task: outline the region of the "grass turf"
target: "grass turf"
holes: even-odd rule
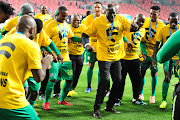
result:
[[[101,116],[103,120],[162,120],[162,119],[166,120],[171,119],[172,103],[172,93],[175,87],[170,85],[168,93],[167,100],[168,104],[166,109],[159,109],[159,106],[162,100],[162,83],[164,79],[164,75],[162,67],[160,64],[160,68],[158,74],[158,80],[156,92],[156,103],[152,104],[149,103],[149,100],[151,92],[151,81],[150,70],[147,70],[145,78],[146,78],[144,92],[145,101],[148,105],[147,106],[135,105],[131,103],[132,97],[132,86],[130,81],[129,76],[127,76],[124,94],[122,101],[122,105],[118,107],[113,107],[117,110],[121,112],[120,114],[114,114],[104,111],[104,107],[106,106],[106,102],[108,98],[106,97],[102,106],[101,107]],[[90,120],[95,119],[92,115],[93,111],[93,107],[95,100],[97,85],[97,79],[98,69],[97,62],[94,70],[92,84],[92,90],[89,94],[84,92],[86,89],[87,85],[87,81],[86,76],[88,65],[84,65],[78,84],[75,90],[78,94],[79,95],[74,95],[71,97],[67,97],[66,100],[74,105],[70,106],[58,105],[58,99],[56,98],[51,98],[50,101],[50,110],[46,111],[42,109],[42,103],[44,102],[37,99],[37,104],[39,104],[39,107],[34,109],[41,115],[39,116],[41,120],[60,120],[58,119],[65,120]],[[63,87],[64,81],[62,81],[61,84],[61,88]],[[172,80],[176,79],[173,74]]]

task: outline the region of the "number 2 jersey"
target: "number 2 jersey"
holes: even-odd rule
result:
[[[108,39],[108,35],[109,37],[110,35],[111,30],[108,29],[112,26],[110,25],[109,27],[109,21],[108,23],[107,19],[105,15],[101,15],[103,16],[96,18],[90,26],[86,29],[84,33],[91,37],[92,36],[94,37],[95,35],[98,39],[97,44],[97,59],[100,61],[115,61],[120,60],[123,56],[124,58],[125,54],[123,42],[123,32],[125,31],[130,32],[130,27],[131,23],[125,17],[121,15],[116,15],[114,20],[113,22],[112,39]]]
[[[58,24],[57,24],[56,20],[54,20],[48,24],[45,29],[46,34],[49,36],[49,37],[54,43],[60,52],[63,58],[64,58],[64,62],[66,62],[70,61],[69,57],[68,46],[68,38],[72,38],[74,35],[69,25],[67,24],[69,23],[64,22],[64,26],[63,23],[58,22]],[[63,39],[62,35],[64,36],[64,28],[65,30],[65,36]],[[62,31],[62,33],[60,31],[59,27],[60,27]],[[59,24],[59,26],[57,25]]]

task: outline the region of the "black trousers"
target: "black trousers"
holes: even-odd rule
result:
[[[172,120],[180,120],[180,83],[176,85],[173,95],[173,101],[174,99],[173,105],[172,116]]]
[[[140,63],[139,59],[129,60],[123,60],[122,58],[121,62],[122,68],[121,73],[122,71],[122,86],[120,86],[120,92],[119,96],[120,95],[118,99],[121,100],[123,96],[125,83],[126,78],[127,74],[128,73],[132,83],[133,94],[133,98],[136,99],[140,98],[139,97],[140,90],[141,80],[140,64]]]
[[[113,106],[115,102],[115,101],[120,93],[119,90],[122,83],[121,74],[121,63],[118,61],[111,62],[107,61],[98,61],[99,68],[100,72],[101,79],[98,85],[97,93],[94,107],[94,111],[99,110],[100,110],[100,106],[102,105],[105,95],[105,92],[108,87],[110,79],[109,76],[110,73],[113,82],[109,97],[108,101],[106,102],[107,106],[106,104],[107,109],[111,109]]]
[[[49,78],[49,69],[46,70],[46,75],[45,79],[41,82],[41,87],[39,93],[39,95],[45,94],[46,86],[48,82]],[[60,92],[60,81],[56,82],[56,83],[54,87],[54,94],[59,94]]]
[[[71,90],[74,90],[77,85],[79,77],[81,73],[83,65],[83,60],[84,62],[82,55],[73,55],[69,54],[70,59],[72,63],[73,75],[73,80],[71,88]]]

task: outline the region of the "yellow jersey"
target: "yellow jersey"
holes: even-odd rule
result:
[[[17,26],[17,22],[19,18],[19,16],[16,17],[11,19],[6,23],[8,24],[5,24],[4,29],[7,31],[9,31],[13,28]]]
[[[34,42],[38,43],[39,47],[44,46],[46,47],[50,45],[52,41],[47,35],[44,30],[43,28],[40,33],[36,34],[33,40]],[[6,35],[10,35],[16,32],[16,27],[15,27],[11,29]]]
[[[177,28],[173,29],[169,29],[170,24],[169,26],[169,24],[165,26],[160,29],[157,34],[156,39],[157,41],[162,43],[164,45],[168,39],[171,35],[172,34],[176,32],[176,31],[180,29],[180,27],[178,24]],[[176,55],[173,57],[171,58],[174,60],[178,60],[178,56]]]
[[[92,36],[94,37],[95,35],[98,39],[97,44],[97,59],[100,61],[115,61],[119,60],[125,56],[125,52],[123,42],[123,31],[130,32],[130,27],[131,23],[125,17],[121,15],[116,15],[114,20],[113,23],[113,27],[111,23],[109,27],[109,23],[105,15],[101,15],[103,16],[96,18],[90,26],[86,29],[84,33],[91,37]],[[114,28],[112,30],[112,33],[110,29],[110,28]],[[113,36],[110,36],[110,32],[112,35]]]
[[[46,47],[50,45],[52,41],[51,40],[47,35],[43,29],[42,29],[40,33],[36,34],[34,39],[32,40],[39,45],[39,48],[41,48],[41,46],[45,46]],[[31,70],[29,70],[26,72],[26,76],[25,79],[28,79],[29,77],[33,77]],[[12,28],[6,35],[7,36],[12,34],[16,32],[16,27]]]
[[[74,35],[70,27],[67,22],[62,23],[58,22],[58,24],[56,20],[53,20],[53,21],[49,23],[46,27],[45,31],[46,33],[49,37],[54,43],[60,52],[62,56],[63,57],[65,62],[66,62],[70,61],[69,56],[68,47],[67,49],[68,45],[68,38],[72,38]],[[63,35],[64,37],[62,37]],[[65,36],[64,35],[65,33]]]
[[[28,105],[30,103],[26,100],[24,88],[24,84],[25,80],[24,81],[25,74],[27,70],[36,69],[40,69],[42,68],[41,61],[41,53],[37,43],[36,43],[29,39],[24,35],[17,33],[7,36],[5,36],[0,42],[1,47],[0,48],[0,63],[4,63],[0,65],[0,77],[1,81],[0,90],[0,108],[7,109],[17,109],[22,108]]]
[[[165,25],[159,18],[158,21],[158,25],[157,22],[152,22],[150,21],[150,17],[147,17],[145,20],[143,27],[144,29],[145,27],[146,32],[146,36],[144,41],[142,42],[146,41],[146,46],[147,56],[152,57],[154,49],[154,45],[156,44],[156,36],[161,27],[165,26]],[[149,25],[150,27],[149,20],[151,24],[151,30],[150,35],[149,33]],[[150,37],[150,36],[151,33],[152,37]]]
[[[85,17],[81,22],[81,24],[85,24],[84,23],[86,19]]]
[[[43,28],[45,31],[46,26],[52,21],[55,19],[52,18],[48,20],[43,23]]]
[[[69,39],[68,44],[68,48],[69,54],[74,55],[82,55],[83,53],[83,47],[82,42],[73,42],[73,41]],[[81,24],[80,24],[78,28],[74,28],[71,24],[70,26],[72,30],[72,32],[73,32],[75,36],[80,37],[82,36],[82,34],[85,30],[85,25]]]
[[[127,47],[127,44],[124,44],[125,52],[126,52],[126,56],[121,59],[127,60],[131,60],[140,58],[139,57],[138,52],[140,46],[140,42],[144,39],[145,39],[145,36],[146,32],[144,28],[140,28],[139,31],[135,32],[124,32],[124,36],[129,40],[129,43],[130,41],[132,45],[132,49],[130,51]]]
[[[40,19],[43,23],[48,20],[52,18],[49,14],[44,14],[40,13],[36,15],[35,14],[35,18],[36,18]]]
[[[87,29],[89,25],[91,25],[92,22],[96,19],[95,14],[91,14],[89,15],[84,19],[83,23],[86,27]],[[94,52],[97,52],[97,38],[95,35],[94,37],[90,37],[89,40],[90,45],[94,48]]]

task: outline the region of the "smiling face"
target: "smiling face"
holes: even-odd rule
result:
[[[102,11],[102,5],[98,3],[96,3],[95,5],[94,3],[94,7],[93,10],[96,16],[100,16]]]
[[[150,12],[150,17],[152,22],[156,22],[156,21],[160,14],[159,10],[155,10],[151,9]]]
[[[79,16],[75,15],[73,16],[72,16],[71,20],[71,24],[76,28],[79,26],[80,22]]]
[[[68,11],[63,10],[57,13],[57,20],[61,23],[62,23],[66,20],[68,15]]]

